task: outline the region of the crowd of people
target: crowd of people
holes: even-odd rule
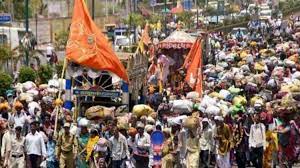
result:
[[[16,96],[11,94],[0,99],[0,112],[1,166],[11,168],[36,167],[59,168],[89,167],[104,168],[108,167],[117,168],[125,167],[130,168],[134,167],[141,168],[153,167],[158,165],[164,168],[195,168],[202,167],[207,168],[211,166],[229,168],[236,164],[238,168],[250,166],[258,168],[292,167],[299,159],[300,135],[298,105],[300,89],[300,79],[299,40],[296,26],[293,21],[287,23],[278,19],[268,21],[262,26],[258,24],[248,24],[249,32],[238,31],[234,34],[211,33],[209,43],[209,64],[203,66],[203,95],[199,95],[183,83],[185,71],[181,69],[176,74],[178,78],[167,77],[172,66],[169,61],[161,61],[169,58],[160,52],[152,58],[152,62],[149,87],[145,104],[135,106],[130,113],[111,112],[107,115],[104,107],[96,109],[97,120],[83,115],[78,118],[72,117],[76,110],[71,110],[56,108],[62,105],[61,100],[55,100],[59,89],[43,85],[37,86],[33,83],[21,84],[16,85]],[[160,157],[156,158],[151,136],[154,131],[159,131],[163,133],[163,142],[160,147]],[[160,69],[154,67],[163,67],[163,72],[155,73]],[[60,113],[55,112],[60,109]]]

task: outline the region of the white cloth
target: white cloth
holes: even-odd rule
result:
[[[33,154],[46,157],[46,149],[43,137],[42,136],[42,135],[37,132],[34,133],[36,134],[32,134],[31,132],[26,136],[25,141],[25,148],[26,152],[28,155]]]
[[[119,137],[117,140],[114,136],[109,139],[110,143],[111,154],[112,160],[117,160],[115,161],[121,160],[126,158],[126,155],[129,159],[130,155],[129,152],[126,137],[119,133]]]
[[[266,141],[265,128],[264,124],[260,123],[256,124],[252,124],[250,129],[249,142],[249,147],[255,147],[253,148],[262,147],[264,146]]]
[[[217,154],[216,162],[217,162],[218,167],[223,168],[231,168],[230,159],[230,153],[228,152],[227,154],[223,156],[224,155]]]

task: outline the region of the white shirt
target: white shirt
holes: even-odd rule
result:
[[[28,133],[25,139],[25,148],[27,155],[33,154],[46,157],[46,149],[44,141],[42,135],[37,132],[35,132],[34,136],[31,132],[29,133]]]
[[[208,127],[201,131],[201,136],[199,140],[200,145],[200,149],[203,150],[207,150],[211,151],[211,146],[212,140],[211,142],[212,136],[212,129]]]
[[[148,151],[149,151],[150,145],[151,144],[150,139],[150,135],[148,133],[144,132],[143,135],[144,136],[140,136],[139,132],[135,137],[135,141],[136,145],[137,148],[144,149]]]
[[[129,153],[127,141],[125,137],[121,134],[119,132],[119,137],[117,140],[114,136],[109,139],[110,143],[111,153],[112,160],[121,160],[126,158],[127,155],[128,159],[130,155]]]
[[[26,122],[27,116],[24,112],[21,112],[19,116],[17,113],[12,116],[12,118],[15,124],[14,125],[15,129],[17,126],[25,127],[24,126]]]
[[[47,46],[46,51],[46,55],[52,55],[53,53],[54,48],[51,46]]]
[[[1,156],[4,157],[7,152],[11,150],[11,144],[12,134],[14,134],[10,131],[6,131],[3,136],[2,139],[1,152]]]
[[[252,124],[250,129],[249,142],[249,147],[253,147],[256,148],[260,147],[264,147],[266,138],[265,132],[265,128],[264,124],[260,123],[256,124]]]
[[[11,142],[11,153],[12,157],[14,155],[16,156],[23,155],[25,151],[25,137],[21,136],[20,139],[17,140],[17,139],[16,135],[14,135]]]

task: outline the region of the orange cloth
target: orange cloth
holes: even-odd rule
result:
[[[185,80],[191,88],[192,88],[196,91],[201,95],[202,95],[202,52],[201,39],[197,39],[195,43],[193,45],[184,63],[184,66],[188,66],[187,69],[187,74]]]
[[[114,73],[128,83],[128,77],[126,71],[124,67],[112,49],[104,35],[92,20],[90,16],[86,5],[83,0],[75,0],[72,22],[70,29],[69,39],[67,44],[66,51],[66,58],[70,61],[72,61],[80,65],[99,70],[104,70],[109,71]]]

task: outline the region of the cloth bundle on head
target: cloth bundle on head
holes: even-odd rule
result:
[[[0,110],[8,110],[10,108],[8,102],[2,102],[4,103],[0,103]]]
[[[14,109],[21,108],[22,109],[23,108],[23,104],[19,101],[16,101],[14,104]]]
[[[142,122],[138,122],[137,124],[137,128],[144,128],[145,126]]]
[[[152,125],[146,125],[145,127],[145,131],[148,132],[149,132],[154,130],[154,126]]]
[[[130,127],[128,131],[128,135],[134,137],[137,133],[137,129],[132,127]]]
[[[100,138],[94,148],[94,151],[99,152],[106,152],[107,150],[107,148],[108,144],[106,143],[108,143],[106,139],[104,138]]]
[[[221,116],[215,116],[214,119],[216,121],[222,121],[220,122],[224,121],[224,118]]]

